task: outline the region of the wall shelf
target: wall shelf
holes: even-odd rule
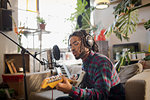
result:
[[[121,2],[121,0],[110,0],[110,4],[115,4]]]
[[[9,74],[10,72],[10,71],[7,64],[6,65],[6,61],[13,60],[14,65],[17,71],[18,72],[19,72],[19,68],[21,68],[22,67],[23,69],[22,60],[22,54],[4,54],[4,72],[5,74]],[[27,54],[24,55],[25,59],[25,68],[26,66],[25,70],[26,68],[26,72],[30,72],[30,56]]]

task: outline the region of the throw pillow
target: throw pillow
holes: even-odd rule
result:
[[[143,60],[139,60],[138,64],[139,63],[141,63],[143,65],[143,69],[150,69],[150,60],[147,61]]]
[[[137,63],[133,64],[125,66],[121,66],[121,70],[118,75],[119,75],[120,81],[122,84],[125,84],[127,80],[137,74],[142,72],[143,71],[143,67],[141,63]]]

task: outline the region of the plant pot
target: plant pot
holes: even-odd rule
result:
[[[46,24],[40,24],[40,28],[41,30],[45,30],[45,28]]]
[[[104,54],[105,56],[109,57],[109,50],[108,41],[96,41],[96,42],[98,46],[99,52],[100,54]]]

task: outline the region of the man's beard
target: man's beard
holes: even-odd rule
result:
[[[86,55],[86,51],[83,44],[81,44],[80,48],[80,52],[79,56],[75,56],[75,57],[77,60],[84,57]]]
[[[85,50],[82,50],[82,51],[79,56],[75,56],[75,57],[77,60],[84,57],[86,54]]]
[[[81,58],[78,56],[74,58],[77,60]]]

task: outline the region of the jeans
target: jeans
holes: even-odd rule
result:
[[[124,88],[122,84],[119,84],[115,86],[110,89],[110,95],[104,99],[104,98],[102,99],[107,100],[125,100],[125,92]],[[72,97],[68,96],[62,96],[64,97],[60,97],[55,100],[74,100]]]
[[[68,96],[62,96],[64,97],[59,97],[55,99],[57,100],[74,100],[72,97]]]

